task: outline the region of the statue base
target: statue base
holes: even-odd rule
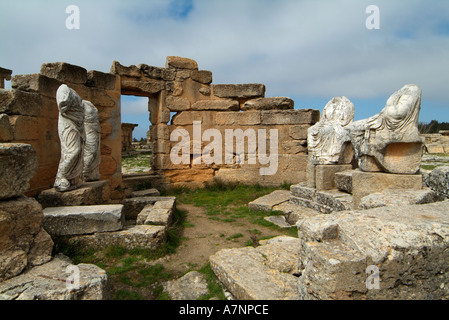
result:
[[[76,189],[70,191],[62,192],[56,191],[55,188],[42,191],[38,196],[38,200],[43,208],[50,207],[70,206],[93,205],[97,205],[104,204],[109,199],[110,187],[110,183],[107,179],[98,181],[86,182]]]

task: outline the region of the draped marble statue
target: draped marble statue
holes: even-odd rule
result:
[[[84,163],[83,174],[85,181],[92,181],[99,180],[100,176],[99,170],[99,166],[101,161],[100,144],[101,129],[98,115],[98,111],[96,107],[89,101],[84,100],[82,101],[85,111],[84,127],[86,138],[84,146]]]
[[[350,136],[348,126],[353,120],[355,111],[354,106],[350,100],[344,97],[336,97],[330,100],[326,105],[323,110],[320,121],[308,129],[308,141],[309,163],[314,165],[323,164],[347,164],[351,162],[353,158],[353,153],[350,141]]]
[[[83,182],[83,176],[85,131],[84,126],[85,110],[81,98],[74,90],[63,84],[58,89],[56,93],[56,98],[59,111],[58,126],[58,130],[61,146],[61,156],[54,186],[56,190],[61,192],[71,190],[80,186]]]
[[[421,89],[415,85],[411,84],[405,86],[396,92],[388,99],[384,108],[380,113],[367,119],[354,122],[350,125],[351,139],[354,149],[355,155],[359,163],[359,168],[363,171],[380,171],[392,173],[407,174],[414,174],[418,171],[420,167],[423,149],[423,141],[419,134],[418,127],[419,115],[421,104]]]

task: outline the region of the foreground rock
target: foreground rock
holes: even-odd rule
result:
[[[0,300],[104,300],[109,298],[108,278],[104,270],[94,265],[88,264],[80,264],[73,266],[67,257],[60,255],[49,262],[26,272],[21,275],[6,281],[0,283]],[[74,280],[78,271],[79,273],[79,281],[78,286]]]
[[[196,271],[192,271],[180,278],[175,280],[169,281],[164,284],[164,289],[168,294],[172,300],[196,300],[205,295],[209,293],[207,282],[204,276],[200,273]]]
[[[53,246],[53,242],[49,235],[41,226],[43,219],[42,207],[36,200],[23,196],[7,201],[0,201],[0,281],[8,279],[17,275],[28,268],[42,264],[50,260]]]
[[[96,205],[92,206],[76,206],[54,207],[49,207],[44,209],[44,218],[43,225],[46,231],[55,236],[68,235],[90,234],[97,232],[116,231],[122,229],[124,224],[124,217],[122,213],[123,205]]]
[[[37,159],[35,151],[30,144],[12,143],[0,143],[0,200],[19,196],[29,188],[29,180],[33,177],[37,170]]]
[[[449,299],[449,257],[447,253],[449,245],[449,200],[429,204],[387,207],[334,213],[330,215],[321,215],[301,220],[298,224],[298,232],[300,239],[299,264],[301,275],[298,280],[299,299],[333,299]],[[377,286],[372,270],[378,271]]]
[[[297,273],[297,264],[299,239],[290,237],[283,237],[278,239],[273,239],[267,242],[263,245],[255,248],[249,247],[222,250],[210,257],[211,268],[225,288],[238,300],[293,300],[298,299],[298,295],[296,287],[297,278],[293,274]]]

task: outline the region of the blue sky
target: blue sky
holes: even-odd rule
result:
[[[366,118],[379,112],[391,94],[406,84],[413,83],[422,87],[423,96],[420,120],[426,122],[435,119],[449,123],[449,1],[445,0],[170,0],[69,0],[0,0],[0,66],[14,70],[13,74],[39,73],[41,63],[62,61],[82,66],[89,70],[109,71],[114,59],[125,65],[142,63],[163,67],[167,56],[173,55],[187,57],[197,61],[200,69],[213,71],[213,83],[264,83],[267,88],[266,96],[286,96],[294,99],[296,108],[313,108],[321,110],[332,97],[344,95],[352,101],[356,108],[355,120]],[[131,97],[122,97],[122,121],[140,124],[134,131],[136,138],[144,137],[149,127],[147,101]],[[80,30],[68,30],[65,26],[66,15],[65,10],[68,5],[77,5],[80,10]],[[369,15],[365,11],[368,5],[376,5],[380,11],[380,30],[368,30],[364,24]]]

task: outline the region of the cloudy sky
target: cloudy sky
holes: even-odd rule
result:
[[[0,67],[13,69],[13,74],[38,73],[42,63],[62,61],[81,66],[87,69],[108,72],[114,60],[126,65],[143,63],[164,68],[166,56],[173,55],[187,57],[197,61],[200,69],[213,71],[213,83],[264,83],[267,88],[266,96],[286,96],[295,100],[295,108],[313,108],[321,110],[333,96],[347,96],[356,106],[356,120],[366,118],[379,112],[391,94],[406,84],[415,83],[424,90],[420,121],[428,122],[434,119],[449,122],[449,1],[445,0],[227,0],[69,0],[0,0]],[[149,124],[146,99],[122,97],[122,121],[140,124],[134,131],[136,138],[144,137]],[[80,29],[66,29],[66,8],[70,5],[77,5],[80,11]],[[370,4],[379,7],[380,29],[367,29],[366,22],[372,14],[365,11]]]

